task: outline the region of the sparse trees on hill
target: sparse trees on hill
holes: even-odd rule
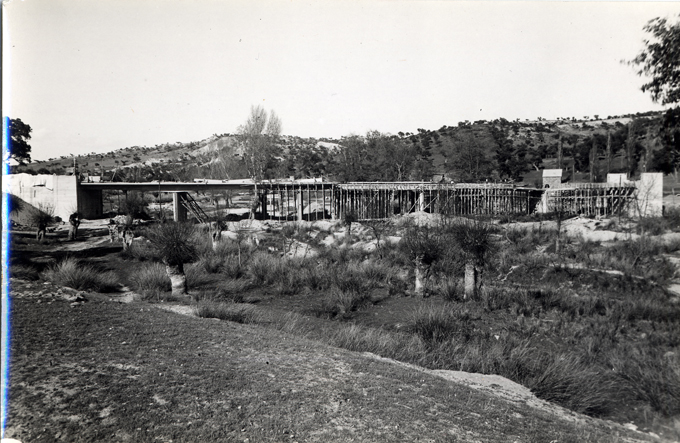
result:
[[[343,138],[340,143],[341,148],[333,157],[333,171],[338,180],[343,181],[399,181],[411,178],[418,158],[418,153],[415,144],[397,137],[375,131],[370,131],[364,137],[355,135]]]

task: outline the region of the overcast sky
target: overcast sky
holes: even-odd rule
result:
[[[435,129],[464,120],[603,116],[663,109],[639,89],[643,81],[622,59],[631,59],[642,49],[644,23],[657,16],[676,17],[680,10],[680,2],[490,2],[419,1],[119,0],[12,0],[4,5],[4,86],[3,115],[21,119],[33,127],[32,150],[34,159],[107,151],[128,146],[197,141],[216,133],[233,133],[246,119],[251,106],[260,104],[280,115],[284,134],[317,137],[338,137],[374,129],[385,133],[414,132],[419,128]]]

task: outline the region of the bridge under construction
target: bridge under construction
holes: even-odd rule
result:
[[[208,217],[190,194],[229,191],[250,195],[251,208],[256,208],[258,218],[283,220],[341,219],[349,215],[358,220],[383,219],[396,215],[422,211],[450,215],[498,216],[558,212],[568,215],[608,216],[614,214],[638,212],[634,215],[661,213],[662,175],[655,173],[643,174],[639,181],[599,183],[564,184],[546,189],[491,183],[480,184],[413,182],[369,182],[337,183],[314,180],[286,180],[255,183],[249,180],[236,181],[198,180],[186,183],[174,182],[129,183],[107,182],[89,183],[76,181],[74,176],[49,176],[41,183],[38,176],[29,176],[24,181],[11,177],[8,191],[36,206],[36,200],[50,198],[58,216],[60,206],[69,205],[63,212],[78,210],[84,218],[99,218],[103,216],[103,191],[117,191],[125,194],[129,191],[152,192],[156,194],[170,193],[173,197],[173,215],[176,220],[186,220],[191,213],[200,222],[208,221]],[[54,196],[47,195],[51,185]]]

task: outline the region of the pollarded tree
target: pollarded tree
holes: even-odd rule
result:
[[[423,296],[425,292],[425,285],[432,265],[446,257],[446,245],[447,243],[441,233],[427,226],[414,226],[409,226],[400,243],[400,247],[407,255],[414,265],[415,277],[414,294],[418,296]]]
[[[490,225],[481,221],[473,219],[459,222],[451,225],[451,233],[463,252],[465,259],[465,297],[471,297],[478,293],[482,286],[482,272],[488,256],[493,247],[492,239],[493,227]]]
[[[147,230],[144,234],[156,251],[161,260],[166,266],[166,272],[171,281],[172,295],[186,295],[188,291],[186,276],[184,269],[185,264],[193,262],[197,257],[197,251],[194,245],[194,226],[188,223],[166,222],[155,226]]]

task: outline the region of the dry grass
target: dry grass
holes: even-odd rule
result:
[[[113,292],[118,290],[120,286],[116,274],[112,272],[103,272],[72,257],[68,257],[60,262],[48,268],[42,275],[46,280],[61,286],[65,286],[80,290],[89,290],[99,292]]]
[[[229,303],[206,301],[201,301],[196,305],[195,310],[197,316],[204,318],[214,318],[240,323],[255,323],[257,320],[257,315],[255,310],[252,305],[237,303]]]
[[[368,441],[381,442],[455,439],[466,441],[614,441],[634,435],[622,429],[614,437],[610,427],[596,422],[574,423],[563,418],[536,411],[523,404],[508,402],[428,374],[355,354],[280,332],[226,322],[209,321],[142,306],[113,303],[88,303],[76,310],[63,303],[48,305],[22,299],[13,303],[12,343],[22,343],[11,352],[10,395],[11,403],[4,437],[28,441],[241,441]],[[362,331],[346,334],[360,341]],[[299,319],[287,319],[295,330]],[[371,342],[389,342],[389,336]],[[348,425],[328,426],[332,421]]]
[[[141,294],[147,299],[161,299],[163,294],[171,291],[171,283],[166,271],[165,266],[159,263],[143,263],[128,277],[134,289]]]

